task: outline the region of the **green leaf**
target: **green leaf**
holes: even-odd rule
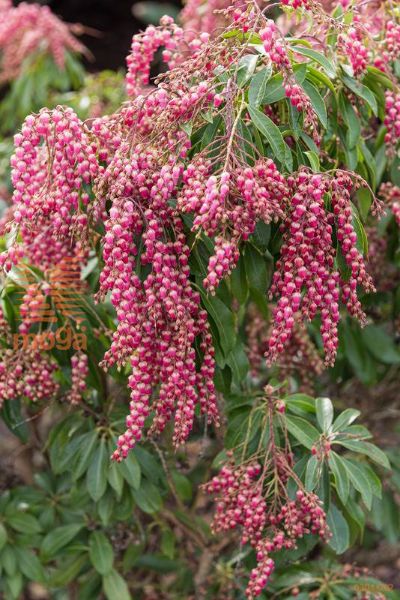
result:
[[[315,443],[319,439],[320,435],[317,429],[307,421],[300,417],[290,415],[286,415],[285,420],[287,427],[288,431],[304,446],[310,450]]]
[[[314,172],[320,172],[320,164],[318,156],[314,151],[305,151],[304,153],[307,157],[309,161],[311,167]]]
[[[320,469],[319,470],[320,465],[320,461],[318,460],[316,456],[311,456],[307,463],[305,479],[305,487],[307,491],[313,491],[316,486],[318,482]]]
[[[162,533],[161,544],[161,551],[167,558],[172,559],[174,558],[175,550],[175,536],[171,529],[164,529]]]
[[[23,586],[23,579],[20,572],[16,572],[13,576],[7,578],[7,586],[12,595],[13,599],[17,600],[20,596]]]
[[[374,325],[369,325],[363,329],[361,334],[367,348],[377,361],[387,364],[393,364],[395,365],[400,364],[400,352],[395,345],[391,336],[386,333],[380,326]]]
[[[358,462],[357,465],[363,472],[369,483],[372,491],[373,496],[380,498],[382,497],[382,485],[381,481],[378,476],[368,463],[364,462]]]
[[[349,475],[349,477],[355,489],[359,491],[366,507],[370,511],[372,504],[372,489],[370,484],[367,478],[357,464],[349,460],[344,458],[342,459],[345,466]]]
[[[214,323],[218,331],[220,343],[225,356],[233,349],[236,343],[236,337],[233,314],[229,309],[219,298],[215,297],[207,296],[203,290],[201,290],[202,301],[204,306]]]
[[[103,577],[103,587],[104,593],[108,600],[131,600],[131,596],[127,585],[125,581],[117,571],[113,570],[111,572]]]
[[[189,502],[192,498],[193,493],[191,481],[186,476],[179,472],[175,470],[171,472],[171,476],[177,493],[181,500],[185,502]]]
[[[306,79],[302,84],[302,86],[307,95],[310,99],[313,108],[320,121],[326,130],[328,127],[328,123],[327,112],[324,100],[320,94],[317,88]]]
[[[360,138],[361,134],[361,126],[360,121],[352,105],[349,101],[345,94],[341,93],[339,97],[339,104],[341,112],[347,127],[347,141],[349,148],[354,148],[357,144]]]
[[[286,397],[285,401],[289,409],[300,409],[300,411],[304,411],[308,413],[315,414],[315,400],[311,397],[305,394],[300,393],[296,393]]]
[[[248,295],[248,286],[246,276],[246,272],[244,264],[244,260],[243,256],[241,256],[235,269],[234,268],[230,277],[230,284],[232,293],[237,300],[238,300],[240,304],[244,304],[246,302]]]
[[[329,431],[332,424],[334,411],[333,410],[333,406],[331,400],[325,397],[323,398],[317,398],[315,402],[317,420],[323,432],[326,433]]]
[[[277,126],[272,120],[259,110],[249,106],[248,110],[253,124],[265,137],[270,145],[275,156],[282,163],[284,163],[286,154],[285,147],[285,143],[282,134]]]
[[[328,543],[329,546],[338,554],[342,554],[349,546],[350,537],[349,536],[349,527],[341,511],[332,503],[327,514],[327,523],[332,535]]]
[[[88,467],[91,462],[95,452],[98,441],[97,430],[93,430],[83,435],[79,451],[77,453],[73,462],[72,470],[72,474],[75,480],[76,480],[80,477],[87,471]]]
[[[390,470],[391,469],[389,461],[385,453],[372,443],[367,442],[363,441],[351,440],[341,440],[338,439],[333,442],[337,443],[354,452],[367,455],[372,461]]]
[[[335,452],[331,451],[329,456],[328,463],[331,470],[334,476],[336,489],[339,497],[343,504],[346,504],[349,495],[350,487],[349,483],[349,479],[345,465],[342,458],[337,454]]]
[[[45,536],[42,542],[40,551],[42,556],[47,559],[52,557],[57,554],[58,551],[69,543],[79,532],[82,528],[84,524],[71,524],[58,527],[54,529]]]
[[[249,363],[247,355],[242,341],[239,338],[235,347],[226,358],[226,363],[231,369],[233,377],[233,381],[238,384],[241,384],[244,380],[249,370]]]
[[[335,432],[341,431],[353,423],[361,414],[359,410],[353,409],[345,409],[334,421],[332,430]]]
[[[278,73],[271,78],[267,83],[266,87],[266,91],[262,103],[264,105],[268,105],[281,100],[285,98],[286,94],[283,85],[283,76]]]
[[[375,116],[378,116],[378,106],[377,101],[370,89],[358,81],[346,75],[343,75],[343,81],[346,86],[355,94],[362,99],[368,104]]]
[[[14,550],[11,545],[6,545],[1,554],[1,564],[3,568],[7,575],[11,576],[15,574],[17,570],[17,559],[16,554]]]
[[[16,510],[13,514],[9,516],[7,522],[10,527],[19,532],[32,535],[41,531],[41,527],[38,520],[33,516],[29,514]]]
[[[141,480],[141,471],[139,463],[135,455],[131,451],[127,457],[127,458],[117,465],[124,478],[128,484],[130,486],[134,489],[139,489]]]
[[[0,551],[2,550],[5,545],[7,541],[7,533],[6,529],[2,523],[0,523]]]
[[[113,516],[113,511],[115,510],[115,506],[114,495],[109,491],[107,491],[100,500],[97,505],[97,511],[101,521],[104,526],[108,526]]]
[[[84,566],[85,565],[89,566],[87,558],[87,553],[83,554],[75,555],[70,559],[62,562],[62,564],[51,576],[48,583],[51,587],[63,587],[75,579],[76,579],[79,574]]]
[[[17,556],[18,562],[18,566],[20,570],[29,580],[41,583],[45,580],[45,575],[43,567],[37,555],[30,549],[16,546],[15,549]]]
[[[86,474],[86,483],[87,489],[91,497],[94,501],[98,501],[103,495],[107,486],[107,473],[109,465],[109,458],[107,454],[105,438],[102,438]]]
[[[124,478],[119,467],[121,465],[114,461],[110,464],[107,478],[110,485],[114,490],[119,500],[123,490]]]
[[[291,50],[299,54],[307,57],[318,63],[324,69],[328,76],[332,79],[336,77],[336,69],[332,62],[327,59],[324,55],[312,49],[300,46],[292,46]]]
[[[135,501],[139,508],[145,512],[149,514],[154,513],[158,511],[162,508],[162,499],[159,492],[157,487],[150,482],[144,481],[141,487],[137,490],[132,490],[132,494]]]
[[[108,575],[112,570],[113,566],[114,554],[112,546],[103,532],[99,531],[95,531],[91,533],[89,540],[89,556],[92,564],[98,573],[102,575]]]
[[[257,108],[262,103],[265,93],[267,83],[271,76],[272,72],[272,67],[269,65],[258,72],[252,77],[250,85],[248,94],[249,104]]]

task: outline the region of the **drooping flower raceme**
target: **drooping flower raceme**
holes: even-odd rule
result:
[[[16,8],[3,0],[0,12],[2,16],[0,24],[0,50],[1,54],[0,69],[0,81],[10,81],[18,77],[23,63],[31,56],[41,51],[47,52],[53,56],[55,62],[60,69],[64,68],[66,52],[85,53],[85,48],[73,35],[73,27],[62,22],[57,16],[53,14],[49,7],[22,1]]]

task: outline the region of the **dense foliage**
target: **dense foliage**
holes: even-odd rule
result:
[[[168,17],[133,37],[125,82],[115,73],[86,77],[76,54],[86,51],[68,28],[44,6],[0,2],[0,81],[5,82],[0,110],[4,137],[19,126],[12,145],[6,136],[0,148],[11,159],[0,163],[7,205],[2,217],[0,405],[10,450],[4,460],[0,517],[0,593],[11,599],[36,591],[54,599],[197,598],[397,598],[399,594],[353,561],[362,547],[377,548],[383,539],[396,545],[400,535],[398,501],[400,461],[395,442],[400,351],[397,346],[400,311],[398,229],[400,210],[400,13],[396,6],[289,0],[267,6],[190,1],[183,10],[181,26]],[[161,74],[151,79],[155,62]]]

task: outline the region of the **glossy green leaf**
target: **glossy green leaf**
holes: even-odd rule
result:
[[[19,570],[31,581],[39,582],[40,583],[45,581],[45,575],[43,567],[38,557],[31,549],[17,546],[16,545],[15,550],[17,557]]]
[[[349,527],[341,511],[332,503],[327,514],[327,523],[332,535],[332,536],[328,542],[329,546],[338,554],[342,554],[349,546],[350,537],[349,534]]]
[[[103,532],[99,531],[95,531],[91,533],[89,540],[89,556],[92,564],[98,573],[102,575],[106,575],[112,571],[114,558],[114,554],[112,546]]]
[[[33,516],[27,513],[20,511],[16,510],[13,514],[9,516],[7,522],[10,527],[19,532],[27,534],[33,534],[37,533],[41,531],[41,527],[38,520]]]
[[[113,569],[111,572],[103,577],[103,588],[105,596],[109,600],[131,600],[131,596],[126,582],[118,572]]]
[[[275,156],[281,163],[285,163],[285,143],[282,134],[277,126],[269,117],[257,109],[250,106],[248,110],[253,124],[267,140]]]
[[[71,524],[58,527],[49,532],[44,538],[41,545],[41,555],[46,559],[50,558],[56,555],[58,551],[69,543],[81,531],[83,524],[80,523],[76,524]]]
[[[316,87],[307,80],[306,80],[301,84],[308,97],[310,98],[311,104],[320,121],[326,130],[328,127],[328,120],[326,107],[325,102],[321,95]]]
[[[333,428],[332,428],[334,432],[341,431],[353,423],[361,414],[359,410],[353,409],[345,409],[335,420],[333,424]]]
[[[107,486],[107,477],[109,465],[109,458],[106,447],[106,443],[104,439],[101,439],[91,463],[87,471],[86,478],[86,484],[88,492],[94,501],[98,501],[103,495]]]
[[[132,490],[132,494],[135,501],[139,508],[145,512],[150,514],[154,513],[158,511],[162,508],[162,499],[158,489],[155,485],[148,481],[144,481],[141,487],[137,490]]]
[[[96,448],[99,441],[98,436],[96,430],[92,430],[82,436],[81,444],[73,462],[72,468],[72,472],[74,479],[77,479],[83,475],[87,470],[91,462],[95,452],[96,452]]]
[[[334,411],[332,403],[330,399],[326,397],[320,397],[315,400],[315,403],[317,420],[323,432],[327,433],[329,431],[332,424]]]
[[[7,541],[7,531],[3,524],[1,522],[0,525],[0,552],[5,545]]]
[[[335,482],[335,486],[339,497],[344,505],[347,501],[349,495],[350,487],[348,474],[343,459],[335,452],[331,451],[329,457],[328,461],[329,467],[332,472],[334,476]]]
[[[317,429],[307,421],[300,417],[290,415],[286,415],[285,419],[288,431],[304,446],[309,449],[313,448],[312,447],[319,438],[320,435]]]
[[[262,103],[265,93],[267,83],[271,76],[272,72],[272,66],[268,66],[257,72],[252,78],[249,88],[248,96],[249,104],[257,108]]]
[[[139,463],[135,455],[131,451],[127,457],[120,463],[117,466],[122,474],[128,485],[137,490],[140,486],[141,478],[141,471]]]
[[[350,460],[346,459],[342,459],[344,464],[346,468],[351,482],[355,489],[359,491],[366,507],[370,511],[372,504],[372,490],[371,485],[363,472],[356,463]]]
[[[313,491],[316,486],[318,482],[320,471],[320,467],[321,463],[316,456],[311,456],[307,463],[305,479],[305,487],[307,491]]]
[[[348,88],[355,94],[366,102],[376,117],[378,114],[378,105],[375,97],[371,90],[360,82],[346,75],[343,75],[343,81]]]
[[[236,337],[233,314],[229,308],[218,298],[215,296],[209,296],[202,292],[201,292],[203,304],[209,315],[215,324],[218,331],[220,344],[226,356],[233,349],[236,343]]]
[[[311,59],[320,65],[324,69],[326,73],[331,79],[335,78],[336,74],[336,69],[332,62],[326,58],[323,54],[310,48],[305,47],[301,46],[292,46],[291,50],[303,56],[307,57]]]
[[[367,442],[363,441],[351,440],[335,440],[335,442],[348,449],[360,454],[364,454],[368,456],[372,461],[386,468],[387,469],[391,469],[390,464],[388,459],[385,453],[372,443]]]

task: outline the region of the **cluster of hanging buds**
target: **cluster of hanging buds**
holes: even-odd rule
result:
[[[15,152],[11,159],[13,191],[13,221],[19,229],[23,242],[18,248],[18,252],[13,248],[0,256],[0,264],[6,268],[13,262],[19,262],[21,254],[28,256],[31,262],[44,270],[60,262],[65,256],[82,252],[82,241],[86,235],[88,223],[84,208],[88,204],[89,196],[85,189],[99,172],[99,166],[88,135],[83,124],[71,108],[58,107],[54,110],[42,109],[38,115],[31,115],[26,118],[21,130],[14,138]],[[51,176],[46,172],[51,164]]]
[[[1,54],[0,81],[10,81],[18,77],[24,61],[36,53],[44,51],[50,54],[59,68],[64,70],[66,52],[83,53],[87,50],[72,34],[80,28],[65,24],[55,15],[51,12],[50,7],[22,2],[16,7],[3,0],[0,10],[1,17],[0,28],[0,50]]]
[[[32,401],[52,400],[59,390],[59,386],[54,379],[54,373],[58,368],[57,364],[32,346],[13,348],[15,341],[19,341],[20,336],[12,333],[8,323],[0,309],[0,337],[6,342],[8,347],[2,349],[0,353],[0,408],[4,401],[22,397]]]
[[[389,182],[384,182],[380,187],[379,191],[379,195],[384,202],[385,206],[391,210],[398,226],[400,227],[400,188],[397,186]]]
[[[397,58],[400,52],[400,25],[391,20],[386,23],[386,29],[384,39],[383,41],[384,45],[379,54],[374,61],[374,65],[382,71],[390,73],[392,70],[392,64]]]
[[[174,23],[171,17],[164,16],[161,20],[160,27],[148,26],[144,32],[133,36],[131,47],[131,51],[127,58],[127,64],[126,85],[128,95],[134,98],[140,93],[143,88],[149,84],[151,64],[157,51],[162,47],[164,48],[163,57],[165,62],[173,64],[173,57],[180,45],[183,39],[183,30]]]
[[[391,159],[395,156],[399,138],[400,136],[400,93],[396,93],[392,91],[388,90],[386,94],[385,113],[384,124],[387,130],[385,135],[386,153]]]
[[[303,116],[303,123],[304,129],[310,133],[318,145],[320,142],[320,137],[317,118],[309,98],[301,87],[296,82],[294,74],[287,51],[284,38],[278,29],[274,21],[269,19],[259,34],[263,43],[263,47],[273,66],[279,71],[283,73],[284,79],[283,83],[286,95],[289,99],[291,103]]]
[[[214,365],[212,341],[205,311],[201,310],[199,293],[193,289],[189,279],[190,271],[188,264],[189,251],[183,231],[183,223],[169,204],[169,199],[175,195],[182,171],[177,158],[171,155],[167,164],[160,163],[158,153],[153,149],[138,145],[130,149],[122,144],[96,185],[97,194],[111,202],[104,240],[104,267],[100,279],[100,295],[111,293],[111,300],[117,312],[118,324],[111,347],[104,357],[103,366],[131,364],[132,370],[128,384],[131,389],[130,412],[126,420],[126,432],[119,437],[114,459],[121,460],[142,436],[145,420],[151,413],[153,417],[150,433],[155,434],[161,433],[170,419],[175,419],[174,442],[177,446],[185,441],[193,425],[195,406],[199,402],[201,411],[209,421],[218,423],[215,392],[213,383]],[[137,272],[138,245],[141,239],[144,248],[139,261],[148,274],[143,281]],[[197,340],[203,353],[203,363],[197,369],[194,344]],[[159,386],[158,396],[151,401],[153,391]]]
[[[354,75],[358,77],[362,76],[365,73],[369,58],[368,51],[361,38],[359,29],[352,27],[347,30],[346,34],[342,34],[338,37],[342,46],[343,55],[348,59],[352,67]]]
[[[178,197],[177,206],[183,212],[194,213],[193,231],[201,229],[210,237],[215,237],[215,252],[208,263],[208,274],[204,281],[205,288],[213,293],[220,282],[235,266],[239,257],[239,242],[247,239],[254,231],[257,221],[261,220],[267,223],[283,218],[287,200],[287,188],[285,180],[271,159],[261,159],[252,167],[225,168],[221,173],[212,172],[210,162],[205,160],[200,156],[190,164],[183,174],[183,187]]]
[[[356,292],[359,285],[368,293],[374,290],[372,279],[368,274],[363,256],[356,246],[357,236],[353,225],[352,192],[358,185],[347,172],[337,171],[333,174],[314,174],[301,169],[296,176],[287,178],[292,190],[290,211],[281,227],[283,239],[280,257],[277,261],[269,296],[278,298],[273,314],[273,324],[266,356],[268,364],[273,363],[283,351],[291,337],[296,322],[311,320],[320,312],[321,318],[321,332],[325,355],[325,362],[328,366],[334,363],[338,342],[339,300],[343,300],[350,314],[364,324],[366,319]],[[341,251],[350,273],[348,279],[344,281],[335,266],[336,251],[332,239],[334,226]],[[326,210],[324,200],[325,193],[330,195],[332,212]],[[376,202],[373,210],[378,211],[381,206]]]
[[[326,540],[330,535],[326,522],[326,516],[319,499],[314,493],[306,492],[293,470],[293,456],[287,443],[281,448],[275,440],[274,428],[278,423],[281,427],[283,422],[279,414],[281,401],[274,399],[272,387],[267,385],[264,421],[269,431],[267,449],[246,458],[246,444],[242,451],[242,459],[237,462],[232,451],[228,452],[228,462],[214,478],[204,486],[206,492],[217,496],[216,507],[212,528],[215,533],[231,530],[238,527],[241,529],[241,542],[252,546],[256,553],[257,566],[251,571],[250,578],[246,591],[246,597],[251,600],[260,595],[267,584],[274,570],[273,553],[282,549],[290,550],[296,547],[297,540],[308,534],[315,534]],[[288,497],[287,484],[289,479],[293,479],[299,487],[294,497]]]
[[[71,387],[68,393],[68,401],[73,405],[77,404],[81,401],[82,395],[86,387],[86,378],[89,372],[88,363],[88,356],[82,352],[76,352],[71,358]]]

